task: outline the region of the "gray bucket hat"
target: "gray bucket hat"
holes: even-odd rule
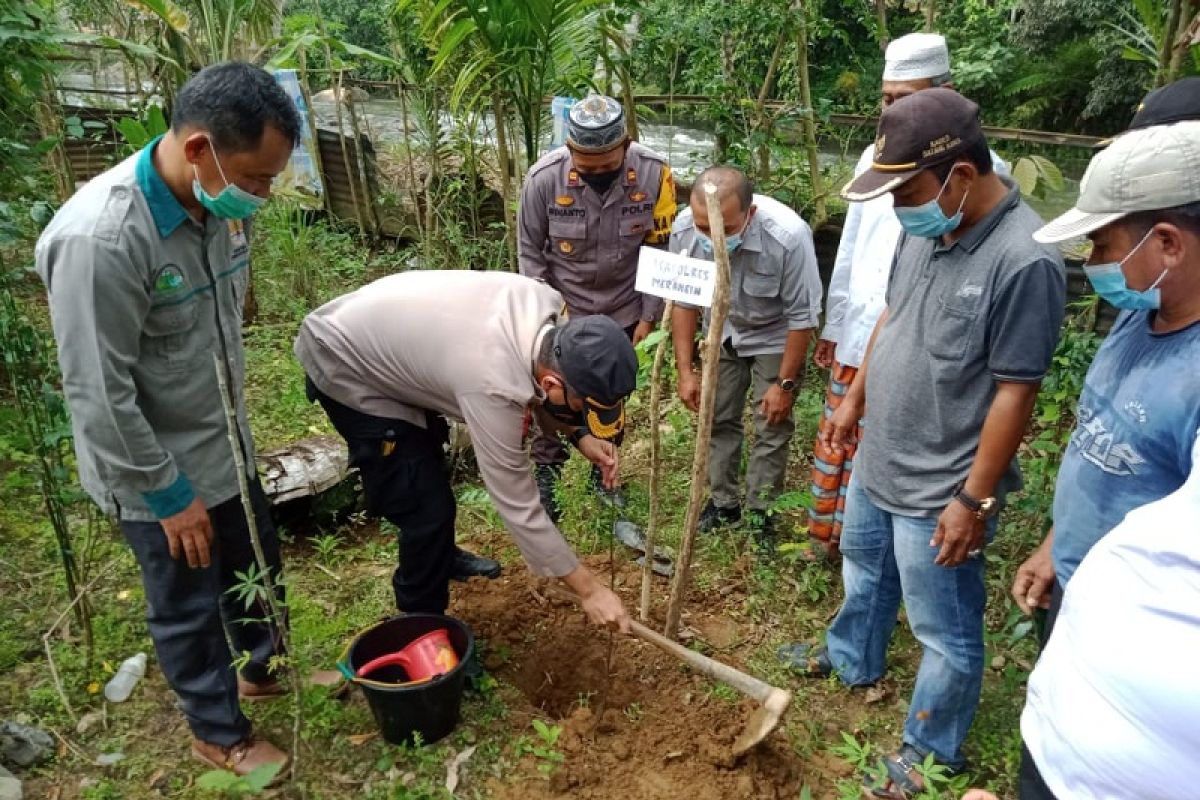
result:
[[[602,153],[610,151],[619,146],[625,141],[627,130],[622,106],[615,99],[602,95],[590,95],[572,106],[569,113],[567,142],[575,150],[585,153]]]

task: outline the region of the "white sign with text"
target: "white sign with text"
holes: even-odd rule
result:
[[[640,292],[695,306],[708,307],[712,305],[716,275],[716,265],[712,262],[649,247],[644,245],[640,250],[635,288]]]

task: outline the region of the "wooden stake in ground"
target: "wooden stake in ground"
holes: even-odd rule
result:
[[[718,372],[719,352],[721,337],[728,311],[730,276],[730,264],[724,229],[724,224],[716,186],[707,182],[704,189],[716,271],[714,292],[702,354],[701,394],[695,452],[692,467],[689,501],[679,553],[675,565],[675,573],[668,605],[664,633],[669,638],[676,638],[683,598],[690,581],[690,562],[707,480],[707,472]]]
[[[645,536],[645,557],[643,565],[639,617],[643,623],[649,622],[649,611],[655,547],[655,541],[659,517],[660,439],[659,423],[662,394],[661,374],[667,346],[670,339],[670,322],[674,304],[667,300],[660,328],[663,335],[656,348],[650,377],[651,389],[649,412],[651,421],[650,436],[649,520]]]
[[[290,775],[294,780],[298,766],[301,714],[301,679],[290,640],[288,621],[278,602],[278,575],[272,573],[264,552],[250,495],[245,458],[240,443],[234,402],[230,390],[225,367],[218,355],[213,353],[213,361],[226,419],[228,437],[233,455],[238,480],[241,502],[247,523],[252,547],[265,590],[264,595],[271,618],[278,630],[282,642],[293,695],[293,736],[290,763]]]

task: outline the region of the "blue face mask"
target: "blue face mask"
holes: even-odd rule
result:
[[[935,239],[953,231],[962,223],[962,209],[970,189],[965,193],[957,211],[952,217],[947,217],[942,210],[938,201],[944,192],[949,180],[949,174],[937,196],[926,203],[913,207],[895,206],[894,212],[905,231],[912,236]]]
[[[1126,310],[1148,310],[1159,309],[1161,302],[1161,292],[1159,286],[1169,270],[1165,268],[1149,288],[1141,291],[1131,289],[1127,284],[1122,268],[1124,264],[1148,239],[1152,231],[1148,231],[1139,243],[1119,262],[1110,262],[1094,265],[1085,265],[1084,270],[1096,293],[1116,308]]]
[[[731,255],[738,249],[743,242],[744,233],[749,223],[750,217],[748,217],[742,228],[738,233],[726,236],[726,246],[727,252]],[[696,240],[705,256],[712,256],[714,248],[711,238],[698,230],[695,232]]]
[[[220,219],[233,220],[241,220],[253,215],[265,203],[266,199],[250,193],[231,183],[226,178],[210,138],[209,144],[220,175],[225,186],[215,198],[204,190],[198,178],[198,173],[194,164],[193,193],[198,201],[210,212]]]

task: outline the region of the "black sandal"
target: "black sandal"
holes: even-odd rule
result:
[[[863,777],[863,795],[870,800],[907,800],[921,793],[925,789],[923,781],[915,769],[924,763],[925,757],[913,745],[903,744],[899,750],[879,760],[877,769],[866,772]]]

